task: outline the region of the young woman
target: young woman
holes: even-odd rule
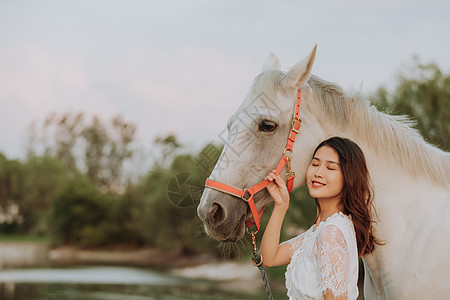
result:
[[[333,137],[322,142],[314,152],[311,164],[307,170],[307,185],[310,195],[316,199],[317,209],[317,216],[312,226],[304,233],[286,242],[279,244],[281,226],[289,204],[289,194],[283,180],[272,172],[265,178],[273,182],[268,186],[268,190],[275,202],[274,208],[261,243],[261,252],[266,266],[288,265],[286,273],[286,285],[290,299],[356,299],[358,295],[357,281],[358,277],[358,257],[368,254],[374,251],[375,244],[381,244],[373,235],[371,207],[373,194],[370,184],[369,174],[362,150],[351,140],[338,137]]]

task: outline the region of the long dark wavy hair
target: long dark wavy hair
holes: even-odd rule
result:
[[[383,245],[384,243],[375,237],[373,231],[373,217],[376,213],[373,203],[374,192],[370,181],[370,177],[363,152],[357,144],[350,139],[339,137],[332,137],[320,143],[314,151],[313,157],[319,148],[326,146],[330,147],[338,153],[340,168],[343,175],[344,184],[341,196],[341,203],[343,206],[343,213],[350,215],[355,229],[358,252],[358,256],[364,256],[373,252],[376,244]],[[316,202],[320,213],[320,206],[316,198]]]

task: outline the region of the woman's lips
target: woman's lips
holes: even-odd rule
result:
[[[311,184],[313,188],[319,188],[325,186],[325,184],[317,181],[312,181]]]

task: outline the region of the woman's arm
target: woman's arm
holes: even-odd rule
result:
[[[335,298],[332,292],[325,292],[327,293],[323,294],[323,300],[347,300],[347,296],[344,296]]]
[[[268,267],[278,266],[285,265],[289,263],[291,258],[290,250],[291,246],[290,243],[285,243],[279,246],[281,227],[286,211],[281,210],[274,207],[271,217],[267,226],[265,230],[261,244],[261,254],[263,258],[264,265]]]
[[[265,266],[270,267],[274,266],[285,265],[289,263],[291,258],[290,249],[290,243],[279,245],[281,227],[286,213],[289,206],[289,194],[285,184],[280,176],[275,176],[273,172],[266,177],[267,180],[273,181],[267,188],[274,200],[275,204],[271,217],[265,230],[261,244],[261,253]]]
[[[346,300],[347,298],[347,296],[346,295],[339,297],[335,298],[333,293],[331,291],[327,291],[323,296],[324,296],[324,300]]]
[[[318,235],[316,242],[316,257],[321,277],[324,300],[333,299],[347,299],[348,277],[347,273],[349,262],[349,254],[347,244],[341,230],[334,225],[326,225]]]

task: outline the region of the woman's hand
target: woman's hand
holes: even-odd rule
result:
[[[264,179],[271,181],[271,185],[270,183],[267,187],[267,189],[274,200],[275,204],[275,208],[276,207],[287,209],[289,205],[289,199],[290,199],[288,190],[285,183],[278,174],[278,176],[274,175],[275,170],[274,170]]]
[[[264,256],[264,264],[267,266],[276,266],[285,265],[289,263],[291,259],[290,251],[291,243],[286,243],[280,246],[279,244],[281,227],[289,205],[289,194],[286,185],[280,176],[275,176],[275,170],[273,170],[265,179],[271,182],[267,187],[267,189],[274,200],[275,204],[272,214],[265,230],[261,244],[261,255]]]

